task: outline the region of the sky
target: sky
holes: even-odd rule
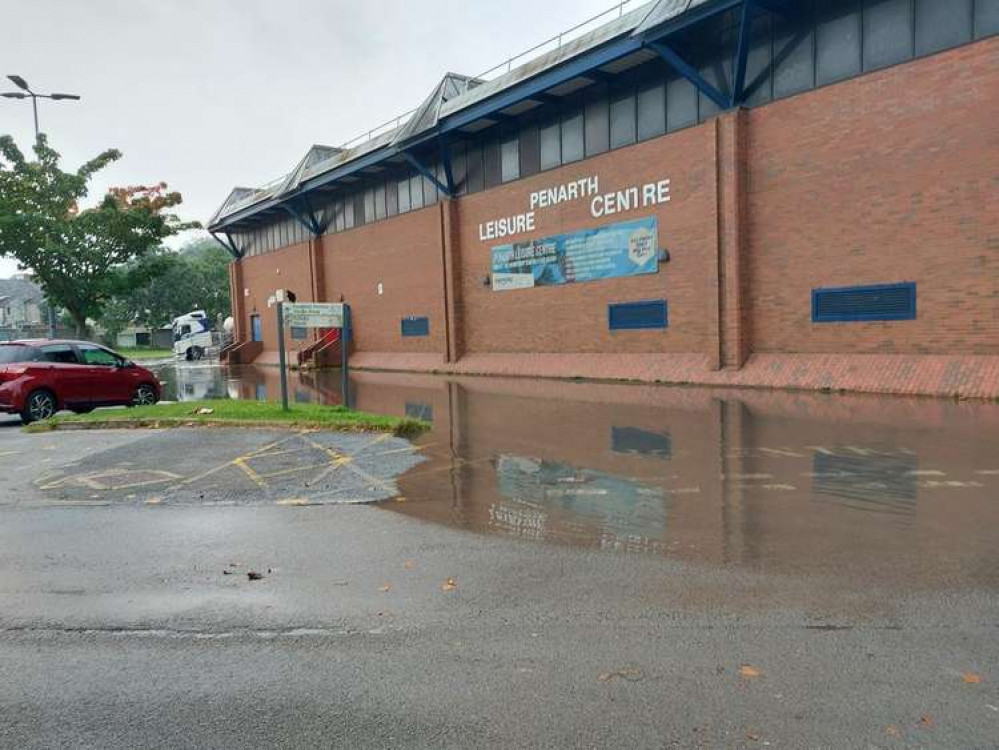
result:
[[[66,92],[83,96],[80,102],[39,101],[40,128],[63,157],[63,169],[74,168],[109,147],[123,151],[123,158],[94,179],[91,196],[103,194],[109,186],[166,182],[185,196],[178,213],[186,220],[207,221],[235,185],[261,185],[288,172],[314,143],[336,146],[420,104],[447,71],[475,75],[616,4],[612,0],[317,0],[0,0],[0,91],[17,90],[4,76],[19,74],[39,93]],[[34,138],[30,101],[0,98],[0,134],[11,134],[25,152]],[[0,258],[0,279],[17,271],[15,262]],[[632,0],[625,9],[639,7],[639,0]]]

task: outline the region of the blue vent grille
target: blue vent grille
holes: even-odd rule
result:
[[[420,337],[429,335],[429,319],[426,317],[407,317],[402,319],[401,324],[401,332],[403,337]]]
[[[828,322],[861,321],[891,321],[916,319],[916,284],[912,282],[856,287],[812,289],[812,321],[817,323]]]
[[[666,328],[668,324],[666,299],[639,302],[612,304],[608,306],[608,322],[610,330],[659,329]]]

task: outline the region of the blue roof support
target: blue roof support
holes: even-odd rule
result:
[[[450,198],[453,197],[453,190],[449,189],[448,185],[441,183],[434,173],[432,172],[409,152],[405,151],[402,153],[405,159],[419,172],[427,179],[433,183],[440,191]]]
[[[685,61],[669,46],[659,41],[647,42],[647,46],[657,51],[664,60],[685,78],[689,80],[697,89],[724,110],[732,106],[732,101],[716,88],[705,80],[697,71]]]
[[[450,145],[443,136],[438,136],[438,145],[443,166],[448,189],[448,195],[451,196],[457,192],[452,165],[451,152]]]
[[[308,231],[315,236],[321,234],[314,216],[310,217],[302,212],[298,206],[297,207],[293,200],[279,203],[279,207],[288,213],[294,218]]]
[[[231,254],[232,254],[235,260],[241,260],[243,256],[243,252],[240,251],[232,239],[231,235],[227,232],[223,233],[226,238],[224,242],[215,232],[210,232],[211,237]]]
[[[749,39],[752,23],[751,16],[754,0],[744,0],[741,15],[741,22],[737,53],[734,69],[735,73],[730,106],[735,107],[743,103],[745,92],[745,83],[749,44]]]

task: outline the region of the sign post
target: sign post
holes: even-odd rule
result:
[[[343,403],[345,407],[350,408],[349,391],[348,351],[351,334],[351,318],[349,305],[344,304],[343,307],[343,316],[341,330],[341,388]]]
[[[281,397],[282,411],[289,411],[285,343],[285,339],[284,302],[276,302],[277,316],[278,338]]]

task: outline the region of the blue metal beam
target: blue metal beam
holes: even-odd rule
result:
[[[432,172],[418,160],[409,151],[403,151],[404,158],[419,172],[427,179],[433,183],[440,191],[449,197],[453,197],[453,191],[446,185],[440,182],[436,175]]]
[[[744,0],[741,16],[740,32],[734,69],[735,73],[730,106],[735,107],[741,105],[744,98],[746,70],[747,65],[750,33],[752,22],[751,15],[753,7],[753,0]]]
[[[648,42],[647,45],[658,52],[665,61],[684,77],[688,79],[697,89],[724,110],[730,108],[731,102],[729,98],[708,82],[692,67],[677,54],[672,48],[661,42]]]
[[[502,93],[466,108],[444,119],[441,124],[441,132],[446,133],[459,129],[484,117],[493,117],[495,112],[511,106],[560,84],[580,76],[585,76],[587,72],[639,50],[643,46],[639,39],[622,38],[604,47],[579,56],[558,67],[547,71],[516,85]]]
[[[232,255],[233,255],[234,259],[239,260],[243,257],[243,253],[237,248],[229,233],[223,233],[226,239],[224,242],[215,232],[210,232],[211,237]]]
[[[447,195],[452,196],[457,192],[454,177],[452,165],[450,145],[443,136],[438,136],[438,143],[442,164],[444,168],[446,182],[448,188]]]
[[[294,218],[308,231],[314,235],[318,235],[319,233],[314,226],[299,210],[292,201],[279,203],[279,207],[288,213]]]

